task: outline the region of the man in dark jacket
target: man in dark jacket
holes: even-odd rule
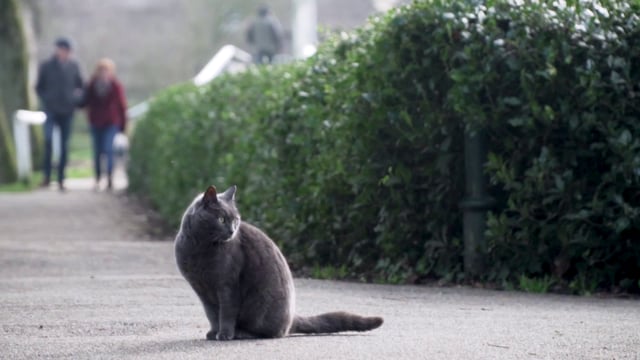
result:
[[[247,32],[247,41],[253,48],[255,62],[259,64],[272,62],[275,55],[282,50],[283,35],[281,26],[278,20],[270,14],[269,8],[265,5],[259,7],[257,18],[251,24]]]
[[[46,114],[45,131],[44,178],[42,186],[48,187],[51,176],[52,138],[54,126],[59,128],[61,136],[61,142],[60,157],[58,165],[58,184],[61,191],[65,191],[64,182],[65,169],[67,160],[68,146],[74,110],[81,100],[82,95],[83,83],[78,63],[71,58],[71,45],[68,39],[60,38],[55,43],[56,48],[53,56],[40,65],[36,87],[36,91],[41,101],[42,106]]]

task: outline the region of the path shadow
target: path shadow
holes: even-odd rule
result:
[[[147,341],[143,340],[139,344],[131,345],[123,345],[117,349],[123,355],[145,354],[145,355],[185,351],[185,353],[189,353],[194,350],[216,348],[226,348],[243,347],[249,344],[256,345],[262,345],[274,342],[284,342],[302,338],[348,337],[366,337],[368,334],[360,333],[337,333],[333,334],[295,334],[282,338],[252,339],[245,339],[229,341],[211,341],[203,338],[167,340],[160,339]]]

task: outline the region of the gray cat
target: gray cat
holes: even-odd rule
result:
[[[343,312],[335,312],[309,317],[295,316],[295,294],[293,280],[286,260],[274,242],[259,229],[241,220],[240,215],[235,205],[235,185],[218,195],[215,186],[210,186],[204,193],[197,196],[185,212],[175,242],[175,250],[178,268],[200,298],[211,327],[205,338],[211,340],[225,340],[255,338],[278,338],[294,333],[331,333],[345,331],[366,331],[382,326],[383,319],[379,317],[364,317]]]

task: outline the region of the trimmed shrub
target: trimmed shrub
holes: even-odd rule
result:
[[[352,34],[343,34],[323,45],[317,55],[305,61],[277,67],[254,68],[242,74],[223,76],[204,88],[182,85],[160,94],[136,130],[132,148],[131,189],[148,196],[174,227],[191,198],[210,184],[239,186],[239,205],[244,218],[262,227],[278,241],[294,266],[336,267],[346,276],[385,282],[413,282],[432,277],[463,281],[460,202],[464,195],[463,133],[483,127],[488,130],[490,154],[486,166],[496,204],[488,219],[487,281],[506,284],[554,275],[554,283],[581,293],[599,288],[637,290],[640,273],[640,149],[637,94],[640,81],[638,58],[639,4],[613,1],[569,4],[474,5],[425,0],[372,19],[367,26]]]

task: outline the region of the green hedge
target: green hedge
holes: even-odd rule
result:
[[[165,218],[175,227],[187,202],[210,183],[239,186],[239,204],[244,218],[261,226],[279,242],[294,266],[314,266],[318,276],[333,268],[331,274],[387,282],[412,282],[435,277],[451,281],[465,280],[462,270],[461,215],[459,204],[464,194],[463,133],[483,127],[489,131],[490,155],[486,166],[496,204],[488,219],[488,267],[484,279],[502,285],[532,279],[585,293],[599,288],[637,290],[640,271],[640,104],[638,97],[640,77],[640,25],[638,3],[607,1],[559,8],[555,5],[475,6],[436,1],[420,1],[376,18],[354,34],[343,34],[322,46],[317,55],[306,61],[277,67],[254,68],[242,74],[223,76],[202,89],[182,84],[158,95],[145,119],[137,126],[131,152],[131,189],[150,198]]]

